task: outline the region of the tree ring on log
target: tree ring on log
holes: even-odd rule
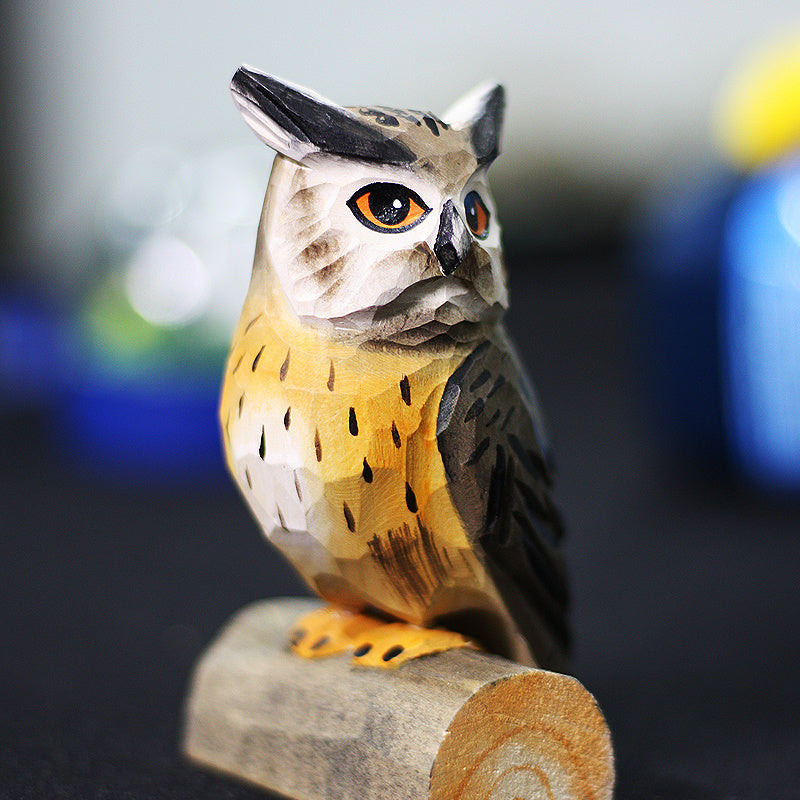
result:
[[[593,697],[574,679],[544,671],[535,671],[488,684],[477,691],[456,713],[441,744],[431,771],[430,800],[567,800],[598,800],[611,797],[614,783],[613,752],[607,727]]]

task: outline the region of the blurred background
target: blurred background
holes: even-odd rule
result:
[[[797,798],[800,784],[800,597],[800,10],[789,0],[660,4],[600,2],[380,4],[116,2],[6,3],[0,53],[5,114],[0,156],[0,516],[3,599],[0,618],[0,797],[258,797],[260,793],[194,770],[178,754],[181,705],[193,662],[227,617],[250,600],[304,590],[262,539],[222,468],[215,411],[226,347],[248,282],[258,215],[273,155],[244,126],[229,97],[227,82],[241,62],[277,74],[345,105],[366,103],[442,111],[460,94],[489,77],[504,83],[508,97],[504,149],[490,176],[503,226],[512,293],[509,326],[538,388],[559,464],[558,499],[567,519],[574,597],[575,673],[598,698],[616,739],[620,798]]]

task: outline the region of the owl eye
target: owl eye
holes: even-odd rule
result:
[[[479,194],[475,191],[470,191],[467,195],[464,202],[466,219],[468,225],[473,234],[478,238],[483,239],[488,236],[489,222],[490,214],[485,204]]]
[[[357,191],[346,203],[361,224],[375,231],[397,233],[409,230],[423,220],[430,210],[416,193],[399,184],[378,182],[371,184]]]

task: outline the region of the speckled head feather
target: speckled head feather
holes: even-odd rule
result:
[[[486,179],[487,166],[498,151],[503,105],[502,87],[481,87],[455,104],[443,119],[427,112],[383,107],[343,107],[251,68],[240,68],[232,80],[232,94],[245,119],[262,140],[277,151],[260,232],[262,263],[255,266],[263,281],[254,280],[250,292],[266,292],[275,278],[290,312],[301,321],[340,337],[418,345],[449,331],[455,336],[471,325],[500,316],[507,302],[499,229]]]

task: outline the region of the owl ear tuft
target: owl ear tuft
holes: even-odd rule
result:
[[[322,152],[340,156],[384,163],[404,164],[415,160],[415,156],[403,145],[385,136],[382,132],[358,119],[348,110],[331,102],[308,90],[259,72],[243,65],[234,74],[230,87],[235,102],[247,123],[265,144],[291,159],[301,162],[313,153]]]
[[[474,152],[480,164],[489,164],[499,155],[499,144],[501,135],[505,102],[505,94],[502,86],[494,83],[483,83],[457,100],[442,116],[443,120],[456,129],[469,128]]]

